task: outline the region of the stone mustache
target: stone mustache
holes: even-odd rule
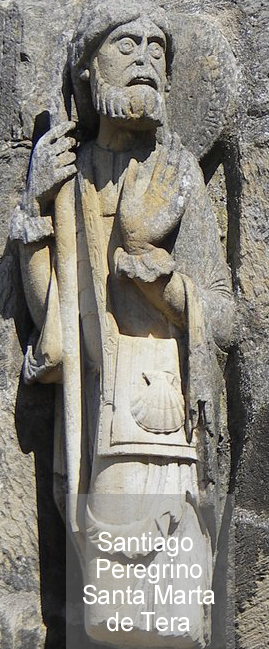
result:
[[[216,222],[197,160],[182,144],[178,134],[169,132],[165,101],[172,81],[173,39],[165,12],[154,4],[105,0],[101,3],[94,2],[85,11],[69,49],[69,67],[82,136],[79,147],[75,135],[76,122],[60,123],[43,136],[34,149],[26,192],[11,225],[11,238],[19,240],[21,267],[26,297],[35,328],[24,361],[24,380],[57,383],[55,438],[55,496],[60,501],[66,474],[68,486],[68,514],[81,559],[85,583],[112,590],[105,572],[95,581],[100,549],[96,540],[105,529],[111,538],[134,536],[179,540],[183,535],[194,538],[199,555],[191,554],[188,565],[199,562],[202,568],[204,591],[211,589],[215,547],[218,533],[217,418],[219,406],[220,375],[215,350],[229,348],[233,310],[229,273],[221,249]],[[191,620],[183,635],[179,625],[164,631],[156,626],[153,618],[142,617],[141,610],[152,611],[153,584],[148,581],[143,586],[140,604],[132,608],[133,628],[113,634],[107,628],[106,619],[114,615],[118,605],[109,600],[105,608],[97,604],[85,607],[85,626],[90,638],[115,645],[191,648],[207,646],[211,635],[211,615],[198,602],[186,603],[184,615]],[[129,552],[107,552],[112,564],[132,558],[132,568],[123,578],[120,588],[135,587],[137,563],[149,570],[156,561],[160,571],[167,558],[167,550]],[[175,601],[170,607],[169,616],[178,615]],[[128,615],[128,603],[123,604],[120,617]],[[155,602],[154,613],[162,615],[160,603]]]

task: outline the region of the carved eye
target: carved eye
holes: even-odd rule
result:
[[[156,59],[160,59],[163,55],[164,54],[164,50],[161,44],[157,42],[154,41],[154,42],[149,43],[148,49],[151,56]]]
[[[119,50],[122,54],[126,54],[127,55],[132,53],[136,45],[134,41],[130,38],[124,37],[126,38],[122,38],[117,44]]]

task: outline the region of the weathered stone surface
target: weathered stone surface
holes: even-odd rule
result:
[[[227,237],[227,256],[231,266],[238,305],[238,336],[228,364],[228,427],[232,442],[232,463],[231,490],[235,489],[237,508],[237,569],[236,573],[238,613],[237,649],[262,649],[268,642],[268,588],[268,478],[269,454],[268,431],[268,322],[269,310],[268,287],[268,134],[269,130],[268,37],[269,8],[260,0],[184,0],[162,2],[173,17],[180,12],[197,14],[217,25],[235,52],[239,74],[239,109],[230,134],[222,138],[221,146],[202,160],[206,178],[211,177],[210,192],[221,226],[224,245]],[[1,450],[4,455],[2,484],[1,543],[3,550],[1,561],[1,616],[4,648],[44,646],[44,633],[38,606],[32,609],[38,599],[38,556],[35,483],[35,468],[32,454],[24,455],[19,447],[14,420],[16,398],[23,355],[20,349],[12,319],[15,315],[23,349],[30,329],[29,315],[23,302],[14,247],[6,244],[10,217],[19,200],[27,171],[34,127],[34,140],[48,128],[48,110],[54,117],[60,108],[59,93],[66,44],[72,33],[82,7],[82,1],[58,2],[18,0],[16,4],[6,1],[1,3],[1,43],[5,43],[0,65],[3,71],[0,163],[1,193],[0,238],[4,257],[0,264],[2,321],[0,338]],[[64,569],[61,558],[64,553],[64,532],[54,507],[52,495],[52,444],[53,396],[50,389],[42,386],[31,397],[28,388],[22,387],[16,409],[17,426],[24,453],[36,449],[39,491],[39,523],[41,543],[42,591],[44,618],[49,630],[47,644],[49,648],[64,646],[64,627],[62,615],[64,603]],[[225,432],[225,407],[224,403],[223,426],[223,483],[228,483],[229,440]],[[223,162],[227,192],[218,165]],[[41,430],[38,409],[46,413]],[[19,613],[24,603],[26,623],[21,621]],[[61,548],[56,558],[55,547]],[[38,613],[40,622],[35,622]]]
[[[52,461],[53,394],[45,389],[30,395],[23,386],[19,387],[23,354],[31,326],[22,290],[16,249],[7,242],[10,218],[24,187],[32,144],[31,142],[36,115],[45,110],[54,110],[50,74],[61,76],[65,37],[62,28],[63,20],[68,30],[68,21],[65,17],[67,2],[57,5],[61,15],[52,17],[51,9],[46,2],[37,4],[2,2],[0,10],[0,48],[1,92],[0,161],[1,195],[0,236],[2,259],[0,263],[0,307],[2,317],[0,335],[0,388],[1,420],[0,428],[1,466],[1,499],[0,608],[1,648],[8,649],[19,648],[42,649],[46,641],[46,628],[42,619],[40,600],[40,570],[43,584],[41,591],[43,618],[48,629],[46,647],[64,647],[65,537],[52,495]],[[75,21],[75,3],[70,3],[69,19],[72,23],[71,32]],[[45,416],[42,426],[33,412],[41,407]],[[60,547],[57,571],[53,569],[55,550]],[[13,320],[14,317],[20,338],[21,350]],[[38,528],[41,536],[38,544]],[[40,564],[39,551],[43,558]],[[50,64],[48,58],[53,54]]]
[[[213,143],[220,138],[234,111],[236,100],[236,90],[238,83],[238,75],[233,54],[228,42],[220,32],[216,35],[216,26],[209,19],[191,15],[185,16],[181,11],[176,21],[176,53],[173,65],[174,72],[172,86],[168,104],[168,110],[172,123],[176,125],[184,145],[196,155],[199,159],[212,149]],[[180,101],[176,100],[180,96]]]
[[[40,623],[40,615],[36,601],[37,595],[32,593],[24,593],[22,602],[22,595],[18,594],[14,595],[7,595],[0,599],[0,614],[1,636],[1,644],[2,648],[19,649],[33,648],[40,649],[44,648],[45,635],[45,631]]]

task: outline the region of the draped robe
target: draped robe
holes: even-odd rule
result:
[[[77,232],[77,257],[79,304],[81,327],[82,405],[83,415],[80,490],[87,495],[86,516],[79,514],[81,532],[86,542],[84,573],[86,584],[92,582],[96,558],[95,535],[107,525],[116,536],[143,529],[155,535],[160,528],[168,536],[172,520],[177,520],[176,535],[191,527],[201,547],[205,588],[210,588],[215,544],[218,527],[217,498],[217,460],[216,456],[219,402],[221,377],[216,358],[217,349],[228,345],[231,327],[232,304],[229,274],[222,254],[216,223],[198,165],[193,157],[182,146],[179,151],[181,180],[179,198],[180,211],[178,226],[162,244],[172,256],[183,279],[186,305],[185,330],[180,330],[145,297],[133,280],[118,276],[114,261],[114,253],[123,243],[118,214],[118,203],[130,157],[136,157],[139,163],[138,182],[144,192],[151,176],[157,152],[145,155],[143,151],[118,153],[103,150],[90,142],[81,149],[78,158],[78,176],[75,182],[75,213]],[[43,360],[36,361],[34,349],[29,345],[24,368],[26,381],[42,380],[53,364],[48,342],[43,349]],[[186,647],[204,646],[210,635],[210,615],[198,608],[193,612],[190,635],[185,639]],[[86,612],[86,627],[91,636],[104,642],[113,642],[105,627],[105,618],[116,609],[89,608]],[[58,388],[55,446],[55,467],[56,483],[66,472],[61,419],[61,396]],[[178,646],[178,634],[157,634],[152,627],[152,641],[147,634],[147,644],[154,646]],[[137,612],[136,633],[125,634],[124,641],[131,645],[143,640],[145,628]],[[109,493],[123,498],[114,513],[105,500]],[[47,319],[40,335],[49,342],[50,315],[49,305],[52,298],[49,294]],[[130,512],[123,499],[130,495],[135,497],[135,505]],[[178,497],[178,512],[173,516],[174,496]],[[170,511],[165,496],[173,496]],[[146,595],[149,607],[152,596],[149,588]],[[152,515],[147,511],[152,496]],[[129,614],[124,609],[121,616]]]

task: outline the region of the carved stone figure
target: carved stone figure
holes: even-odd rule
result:
[[[20,240],[20,257],[25,293],[35,327],[24,362],[24,381],[56,382],[57,388],[55,435],[55,493],[60,504],[67,474],[69,497],[69,515],[83,565],[85,584],[94,583],[98,550],[96,539],[102,530],[109,530],[112,537],[150,535],[195,538],[198,550],[190,559],[203,567],[203,590],[211,588],[215,548],[219,528],[217,463],[218,419],[221,375],[216,356],[217,348],[227,349],[230,340],[233,311],[229,273],[221,249],[216,222],[196,158],[182,144],[178,135],[169,130],[165,103],[172,79],[173,39],[165,11],[148,2],[105,0],[86,8],[69,50],[69,66],[80,128],[79,147],[73,120],[60,124],[44,135],[34,149],[26,192],[21,206],[16,210],[11,227],[11,238]],[[190,617],[190,630],[183,635],[177,630],[162,633],[152,626],[149,631],[137,605],[133,631],[115,636],[107,631],[106,620],[117,609],[114,605],[86,607],[86,630],[92,638],[109,643],[148,646],[203,647],[210,641],[211,627],[210,610],[193,603],[184,613]],[[122,554],[122,565],[131,557],[133,562],[149,566],[153,560],[150,552],[143,555]],[[145,586],[146,610],[151,610],[152,590]],[[98,588],[108,588],[106,574],[99,581]],[[165,552],[160,552],[154,562],[165,563]],[[109,494],[115,494],[115,509],[111,511]],[[87,502],[78,501],[77,493],[86,494]],[[128,607],[122,607],[121,616],[128,615]]]

